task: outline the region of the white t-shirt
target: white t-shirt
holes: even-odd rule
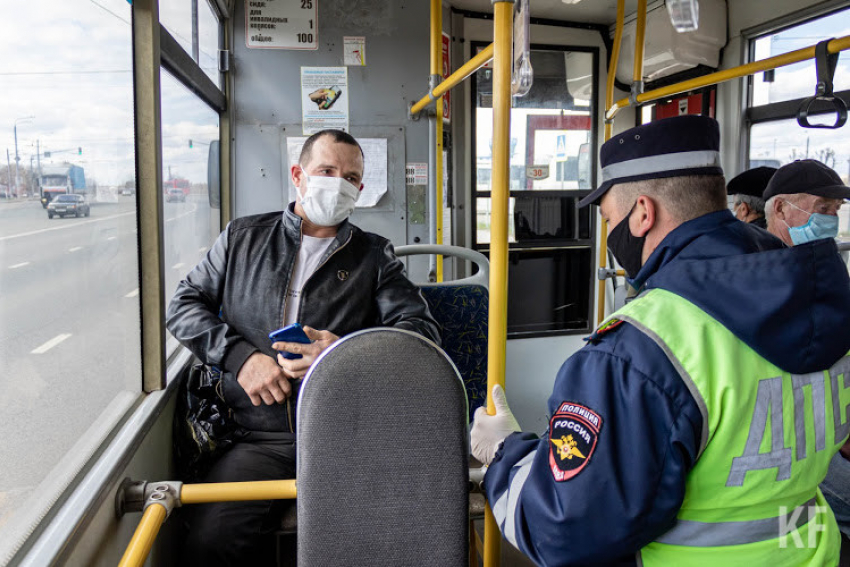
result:
[[[284,326],[297,322],[298,316],[300,294],[304,284],[318,267],[325,252],[333,241],[335,237],[319,238],[306,235],[302,235],[302,241],[287,293],[286,298]]]

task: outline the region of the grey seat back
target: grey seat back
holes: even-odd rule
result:
[[[466,396],[462,382],[451,360],[434,343],[410,331],[381,328],[362,331],[345,337],[323,353],[305,379],[299,395],[297,461],[298,567],[338,565],[372,567],[410,565],[442,567],[468,564],[468,444]]]

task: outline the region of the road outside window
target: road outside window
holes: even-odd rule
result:
[[[14,4],[14,17],[0,18],[0,70],[3,86],[0,90],[0,302],[0,436],[0,564],[41,519],[142,391],[136,195],[122,195],[123,187],[135,187],[131,6],[124,0],[89,2],[45,1]],[[47,29],[51,30],[34,39],[33,30]],[[12,2],[5,1],[6,14],[12,14]]]

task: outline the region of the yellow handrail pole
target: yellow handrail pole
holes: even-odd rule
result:
[[[156,537],[167,516],[167,512],[164,505],[157,503],[153,503],[146,508],[139,524],[119,563],[119,567],[141,567],[146,561]]]
[[[493,387],[498,384],[504,386],[507,325],[508,225],[510,116],[511,104],[512,0],[496,0],[494,4],[496,44],[493,75],[493,136],[492,155],[490,277],[490,304],[488,326],[488,414],[496,414],[491,395]]]
[[[625,0],[618,0],[616,25],[614,41],[610,60],[606,85],[606,99],[605,106],[606,111],[614,104],[614,90],[616,74],[618,65],[624,24],[625,6]],[[599,265],[602,270],[607,267],[607,221],[600,217],[600,235]],[[597,324],[603,320],[605,311],[606,280],[598,280],[598,287]],[[612,135],[613,119],[604,121],[604,140],[607,141]]]
[[[181,488],[180,500],[183,505],[215,502],[278,499],[296,499],[296,480],[290,479],[288,480],[243,482],[221,483],[185,484]]]
[[[513,0],[494,0],[493,121],[492,168],[491,202],[490,275],[488,337],[488,367],[487,410],[490,415],[496,414],[491,391],[497,383],[504,388],[507,327],[509,166],[512,54]],[[489,504],[485,508],[483,566],[494,567],[500,559],[501,535]]]
[[[615,33],[609,65],[606,86],[606,96],[605,107],[606,111],[612,107],[614,103],[614,93],[616,74],[618,65],[623,33],[625,8],[625,0],[618,0],[616,26]],[[612,121],[606,120],[604,126],[604,140],[607,141],[612,135]]]
[[[443,127],[444,98],[441,96],[437,99],[435,108],[436,118],[436,199],[437,215],[436,219],[437,223],[435,244],[439,245],[443,245],[443,228],[444,216],[443,197],[444,193],[443,178]],[[443,282],[443,255],[437,255],[436,274],[436,282]]]
[[[423,97],[411,107],[410,112],[413,116],[420,112],[434,100],[459,84],[483,66],[493,59],[494,45],[490,44],[444,80],[431,92]]]
[[[810,47],[797,50],[762,60],[753,62],[693,79],[688,80],[672,85],[646,92],[636,97],[636,103],[648,102],[712,85],[764,71],[778,68],[814,58],[815,54],[815,45]],[[828,45],[828,52],[832,54],[850,49],[850,35],[831,40]],[[631,102],[627,99],[622,99],[607,110],[606,119],[613,119],[621,108],[628,107]]]
[[[640,84],[643,80],[644,57],[645,35],[647,4],[647,0],[638,0],[637,13],[635,42],[633,74],[633,82]]]
[[[435,115],[436,125],[435,142],[435,198],[434,202],[436,222],[434,238],[434,244],[442,245],[443,213],[442,201],[443,197],[443,161],[442,157],[443,145],[443,99],[440,95],[436,100]],[[431,86],[432,92],[437,86],[437,82],[443,76],[442,61],[442,0],[431,0],[431,74],[433,82]],[[437,282],[443,282],[443,259],[442,255],[437,255],[435,276]]]
[[[441,61],[442,6],[441,0],[430,0],[430,75],[441,75],[440,63]]]

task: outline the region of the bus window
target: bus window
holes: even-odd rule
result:
[[[754,38],[750,43],[751,60],[760,60],[808,47],[822,40],[845,35],[850,25],[850,8],[845,10],[785,28],[783,30]],[[813,96],[815,90],[816,78],[815,61],[811,59],[752,76],[752,107]],[[834,91],[838,92],[850,89],[850,61],[842,55],[839,59],[834,78]]]
[[[162,91],[163,186],[164,235],[165,297],[170,299],[178,284],[206,253],[218,232],[218,209],[211,209],[208,182],[208,164],[211,143],[219,140],[219,115],[163,69],[161,73]],[[174,191],[178,196],[182,194],[183,198],[169,198],[169,191]],[[177,346],[176,341],[169,339],[169,351]]]
[[[764,165],[779,167],[798,159],[817,159],[835,170],[847,184],[850,180],[850,149],[846,146],[844,129],[805,129],[797,123],[796,112],[800,102],[814,94],[817,80],[814,59],[751,76],[751,95],[746,114],[746,121],[750,126],[746,169]],[[763,59],[809,46],[822,40],[844,35],[850,24],[850,8],[749,39],[751,60]],[[850,61],[840,56],[834,79],[834,91],[838,93],[850,89]],[[839,215],[839,237],[850,237],[850,213],[842,210]],[[809,121],[814,124],[830,124],[834,122],[835,114],[810,115]]]
[[[131,5],[126,1],[77,2],[48,0],[15,5],[15,16],[0,18],[0,70],[3,86],[0,90],[0,123],[5,147],[11,148],[11,184],[21,189],[16,200],[0,206],[0,429],[0,563],[30,533],[141,394],[141,350],[136,198],[117,196],[121,187],[135,186],[134,109]],[[54,187],[57,195],[72,192],[85,198],[89,209],[49,220],[39,196],[39,175],[61,170],[73,172]],[[49,13],[51,31],[33,42],[31,31],[42,27]],[[0,177],[9,170],[4,156]]]
[[[218,69],[218,52],[220,45],[220,24],[215,14],[213,13],[209,2],[198,2],[198,20],[199,34],[198,57],[197,63],[201,68],[218,87],[223,87],[222,79]]]
[[[222,86],[220,75],[218,71],[218,54],[220,33],[218,18],[213,12],[209,2],[186,0],[174,0],[166,2],[161,2],[159,6],[160,22],[178,43],[212,81],[218,86]],[[197,36],[193,27],[193,4],[197,4]]]
[[[510,250],[508,332],[512,338],[588,330],[591,294],[582,292],[590,280],[593,263],[594,214],[591,208],[577,209],[577,201],[595,186],[595,147],[596,117],[594,96],[596,81],[597,54],[594,49],[552,48],[531,50],[531,62],[536,77],[527,96],[514,98],[511,112],[509,234]],[[492,78],[490,68],[477,71],[474,82],[475,178],[474,246],[486,254],[490,248],[492,109]]]

